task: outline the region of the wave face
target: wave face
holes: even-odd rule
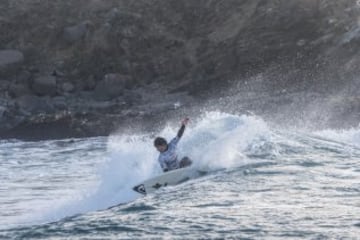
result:
[[[207,175],[176,186],[161,189],[153,194],[143,197],[131,190],[135,184],[161,173],[157,160],[157,153],[152,144],[155,135],[163,136],[168,139],[175,137],[179,124],[169,123],[155,134],[119,134],[106,138],[73,139],[36,142],[0,141],[0,178],[1,182],[0,209],[2,217],[0,221],[0,237],[33,239],[44,238],[74,239],[91,238],[163,238],[167,236],[182,237],[185,231],[189,238],[217,238],[221,237],[266,238],[277,237],[296,238],[357,238],[360,224],[358,218],[360,155],[359,129],[344,131],[331,130],[311,132],[295,132],[271,127],[259,117],[218,112],[208,112],[197,119],[192,120],[179,143],[179,155],[192,157],[196,169],[209,171]]]

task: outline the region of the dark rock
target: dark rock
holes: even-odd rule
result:
[[[54,109],[48,98],[35,96],[33,95],[26,95],[20,97],[16,99],[16,103],[19,108],[27,112],[34,113],[48,113],[53,112]]]
[[[8,130],[12,128],[17,125],[17,124],[23,120],[23,117],[15,114],[14,113],[13,109],[9,108],[9,106],[0,106],[0,138],[1,136],[1,131]]]
[[[65,77],[65,73],[62,72],[58,70],[53,70],[52,74],[50,75],[56,77],[61,77],[59,78],[64,77]]]
[[[102,113],[111,112],[113,113],[118,112],[123,109],[123,106],[124,104],[120,102],[120,103],[112,101],[104,101],[100,102],[95,102],[91,104],[91,110],[94,110],[95,112]]]
[[[92,102],[93,102],[94,98],[94,93],[90,91],[80,91],[79,93],[78,91],[78,96],[83,100],[89,103]]]
[[[73,84],[69,82],[66,82],[62,84],[62,90],[67,93],[73,92],[75,89],[74,85]]]
[[[3,121],[5,113],[6,111],[8,109],[3,106],[0,106],[0,123]]]
[[[106,16],[107,20],[107,21],[111,22],[112,21],[120,15],[120,12],[118,8],[114,8],[112,9],[108,12]],[[108,22],[107,24],[109,24]]]
[[[14,98],[20,97],[25,95],[29,95],[31,92],[28,86],[20,83],[16,83],[11,85],[10,84],[9,92],[10,96]]]
[[[10,85],[10,82],[5,80],[0,80],[0,91],[3,92],[7,91]]]
[[[76,84],[77,89],[85,91],[90,91],[94,90],[96,86],[96,82],[94,78],[94,76],[90,76],[86,78],[81,81],[77,81]]]
[[[12,101],[10,101],[10,100],[6,98],[0,97],[0,106],[6,107],[9,106]]]
[[[1,132],[4,131],[11,129],[21,122],[22,120],[23,122],[24,117],[18,110],[14,102],[8,99],[4,98],[0,98],[0,138],[1,136]]]
[[[44,77],[39,77],[35,79],[33,83],[32,88],[35,93],[40,96],[45,96],[45,95],[49,96],[53,96],[56,95],[57,86],[56,85],[56,78],[52,76],[42,76]]]
[[[124,90],[123,98],[124,98],[125,103],[131,106],[136,104],[140,104],[142,101],[142,95],[135,90],[129,91],[131,90]]]
[[[97,84],[94,94],[95,94],[95,99],[103,101],[111,100],[122,95],[127,81],[129,77],[121,75],[121,74],[112,73],[110,74],[105,75],[104,79]]]
[[[29,86],[29,82],[32,76],[32,74],[28,71],[22,71],[16,75],[16,82],[19,83]]]
[[[86,21],[77,25],[69,27],[66,27],[64,30],[64,34],[63,36],[66,41],[70,43],[73,43],[80,40],[87,34],[89,30],[90,22]]]
[[[52,99],[53,106],[57,109],[61,110],[65,110],[67,108],[67,104],[66,99],[64,96],[57,96]]]
[[[11,65],[22,63],[24,61],[24,57],[23,53],[17,50],[0,50],[0,69],[3,69],[8,66]]]

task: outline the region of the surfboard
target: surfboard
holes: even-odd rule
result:
[[[187,168],[182,168],[163,173],[163,174],[147,180],[133,187],[133,190],[139,193],[144,195],[152,193],[160,188],[168,186],[175,185],[182,183],[190,179],[198,177],[206,174],[206,172],[204,171],[197,170],[192,167],[185,167]]]

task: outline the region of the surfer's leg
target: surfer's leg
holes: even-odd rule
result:
[[[187,157],[183,157],[185,158],[182,158],[179,164],[181,169],[182,168],[183,168],[191,165],[192,163],[192,161]]]

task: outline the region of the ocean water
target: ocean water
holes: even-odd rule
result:
[[[163,188],[151,195],[141,196],[130,188],[144,180],[162,173],[156,160],[157,154],[151,143],[155,135],[161,135],[170,140],[175,135],[178,128],[178,124],[168,124],[161,133],[125,135],[120,134],[107,137],[30,142],[4,140],[0,142],[0,239],[360,239],[360,129],[330,130],[314,132],[274,129],[257,116],[240,116],[217,112],[210,112],[189,124],[179,145],[179,155],[190,156],[194,161],[194,168],[207,171],[206,175],[175,186]]]

